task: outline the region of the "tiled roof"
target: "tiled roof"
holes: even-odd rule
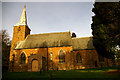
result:
[[[92,37],[82,37],[80,38],[72,38],[72,44],[73,50],[77,50],[88,49],[95,49],[93,45],[92,39],[93,41]]]
[[[52,47],[65,46],[70,46],[71,44],[71,33],[69,32],[60,32],[58,33],[50,33],[38,34],[28,35],[24,41],[20,41],[17,45],[15,49],[19,49],[32,48],[48,47]]]

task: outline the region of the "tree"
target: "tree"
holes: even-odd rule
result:
[[[2,69],[3,73],[4,71],[8,71],[9,62],[9,58],[10,48],[10,40],[8,34],[6,30],[1,30],[0,32],[1,40],[0,38],[0,43],[2,43]]]
[[[76,37],[76,35],[73,31],[72,36],[73,37],[71,38]]]
[[[94,7],[92,10],[95,14],[96,15],[92,17],[93,24],[92,22],[91,26],[93,37],[93,45],[94,45],[96,49],[99,54],[108,58],[114,58],[115,52],[115,50],[112,50],[116,48],[116,46],[120,45],[120,40],[119,42],[120,38],[119,40],[120,36],[120,2],[95,2]]]

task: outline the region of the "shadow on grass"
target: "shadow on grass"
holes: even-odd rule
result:
[[[3,76],[2,80],[50,80],[63,79],[61,80],[66,79],[64,80],[68,79],[70,80],[79,79],[83,80],[90,79],[95,79],[110,80],[118,80],[120,79],[119,75],[120,77],[120,73],[119,72],[112,74],[114,73],[110,72],[110,71],[114,70],[113,71],[117,69],[115,68],[106,68],[102,69],[102,70],[98,68],[99,69],[93,69],[77,70],[70,70],[62,71],[64,70],[60,71],[46,71],[41,73],[39,72],[7,72],[3,73],[2,77]],[[107,73],[111,73],[110,75]]]

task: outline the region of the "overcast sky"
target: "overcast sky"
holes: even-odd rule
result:
[[[22,2],[3,2],[2,5],[2,23],[3,29],[7,29],[8,32],[11,39],[12,39],[13,30],[13,26],[17,23],[19,22],[22,12],[24,5],[26,5],[27,19],[28,25],[31,30],[31,34],[49,33],[54,32],[65,32],[70,30],[72,32],[70,33],[75,32],[77,36],[77,37],[81,37],[92,36],[91,24],[92,22],[92,16],[95,14],[92,12],[93,4],[95,3],[91,2]]]

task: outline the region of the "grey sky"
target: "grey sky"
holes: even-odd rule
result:
[[[2,0],[2,2],[94,2],[96,0]]]
[[[93,2],[22,2],[3,2],[2,5],[2,23],[3,29],[7,29],[11,39],[12,39],[13,30],[13,26],[18,22],[19,22],[22,12],[24,6],[26,3],[26,10],[27,14],[28,26],[29,26],[31,30],[31,34],[47,33],[54,32],[63,32],[68,31],[75,32],[77,36],[77,37],[81,37],[92,36],[91,31],[92,33],[91,26],[92,20],[92,16],[94,15],[92,11],[91,11],[93,7]]]
[[[2,27],[2,2],[0,2],[0,31]]]

